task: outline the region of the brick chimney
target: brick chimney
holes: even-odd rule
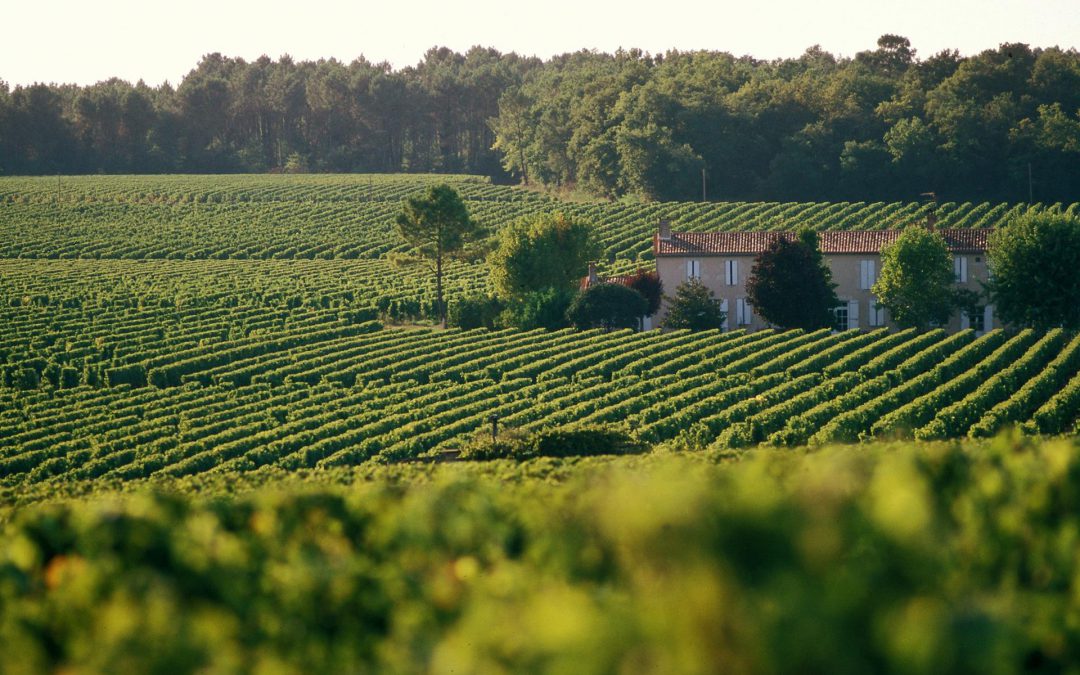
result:
[[[659,239],[662,241],[671,241],[671,227],[669,221],[665,219],[661,219],[659,223]]]
[[[590,287],[598,283],[598,276],[596,268],[596,264],[593,262],[589,262],[588,268],[587,287]]]

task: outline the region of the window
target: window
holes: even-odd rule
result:
[[[872,297],[869,302],[868,323],[869,327],[881,327],[886,325],[885,314],[885,308],[879,305],[877,299]]]
[[[968,280],[968,268],[966,256],[956,256],[954,259],[954,273],[956,282],[961,283],[966,283]]]
[[[732,286],[738,285],[738,260],[725,260],[725,285]]]
[[[701,260],[693,259],[687,261],[687,279],[689,280],[701,278],[700,261]]]
[[[974,308],[974,312],[970,317],[970,327],[978,333],[982,333],[985,332],[985,307]]]
[[[876,269],[876,260],[862,260],[860,263],[860,284],[859,288],[862,290],[870,290],[877,280]]]
[[[859,302],[855,300],[846,301],[842,300],[842,304],[834,309],[835,322],[834,323],[834,330],[841,331],[859,328]]]
[[[738,298],[736,302],[736,319],[738,325],[750,325],[753,320],[752,306],[746,298]]]
[[[848,307],[846,303],[834,308],[835,319],[834,330],[839,331],[847,330],[848,326]]]

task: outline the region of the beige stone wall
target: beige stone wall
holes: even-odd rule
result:
[[[752,255],[702,256],[697,258],[677,257],[661,257],[656,260],[657,270],[666,296],[674,296],[677,287],[688,279],[688,261],[697,259],[700,279],[719,299],[727,301],[728,329],[745,328],[753,330],[769,327],[756,312],[752,312],[752,322],[748,325],[739,325],[737,319],[738,299],[746,297],[746,283],[756,257]],[[880,255],[852,254],[833,254],[824,256],[837,284],[837,295],[842,301],[858,303],[858,329],[871,329],[870,305],[877,301],[871,291],[861,288],[861,261],[873,261],[875,277],[880,274],[881,264]],[[979,282],[989,279],[986,254],[965,254],[968,281],[957,285],[976,291],[982,290]],[[737,261],[738,284],[726,285],[726,261]],[[960,330],[962,321],[958,313],[943,327],[951,331]],[[666,300],[652,325],[659,326],[667,310]],[[990,323],[986,330],[1002,326],[991,310]],[[887,312],[884,312],[885,327],[896,328]]]

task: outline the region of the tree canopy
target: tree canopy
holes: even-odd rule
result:
[[[1009,323],[1040,328],[1062,326],[1071,329],[1080,328],[1080,218],[1048,213],[1014,219],[991,235],[988,252],[993,276],[989,284],[992,299],[1002,319]]]
[[[436,275],[436,308],[441,324],[446,324],[446,311],[443,295],[442,279],[444,268],[444,260],[480,237],[483,230],[470,216],[464,202],[453,188],[445,184],[431,186],[423,196],[406,198],[396,220],[398,234],[419,254],[433,261]]]
[[[871,290],[900,327],[924,329],[935,323],[940,324],[946,323],[957,305],[953,259],[941,234],[917,225],[907,227],[894,242],[881,250],[881,272]]]
[[[674,298],[669,298],[668,310],[661,327],[668,329],[681,329],[698,330],[719,329],[723,327],[725,315],[721,308],[721,301],[715,298],[713,292],[697,279],[691,279],[679,285]]]
[[[515,222],[500,230],[497,247],[489,259],[494,287],[498,296],[507,301],[547,289],[574,290],[587,271],[589,261],[599,254],[590,223],[560,213],[535,215]]]
[[[591,286],[576,297],[567,311],[567,317],[572,325],[579,329],[600,328],[606,331],[625,328],[630,329],[637,328],[639,320],[647,314],[648,302],[639,292],[621,284],[613,283],[599,283]]]
[[[752,305],[770,323],[783,328],[801,328],[809,330],[828,327],[833,324],[832,309],[839,304],[835,291],[836,284],[832,282],[831,272],[818,251],[816,233],[810,230],[802,230],[794,241],[782,237],[773,241],[756,259],[747,282],[747,295]]]
[[[852,58],[838,57],[814,46],[799,57],[767,61],[715,51],[645,53],[639,50],[564,53],[544,61],[476,46],[463,54],[433,47],[417,65],[398,70],[360,58],[350,63],[261,58],[251,61],[210,53],[177,85],[152,86],[113,79],[87,86],[37,84],[11,87],[0,81],[0,174],[68,173],[255,172],[279,170],[473,173],[614,197],[634,195],[652,199],[700,199],[704,169],[708,198],[734,200],[910,200],[929,190],[955,201],[1077,201],[1080,189],[1080,52],[1008,43],[967,57],[950,50],[923,57],[902,36],[886,35]]]

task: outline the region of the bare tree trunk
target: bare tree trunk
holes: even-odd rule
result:
[[[443,300],[442,271],[442,257],[441,234],[439,232],[436,244],[436,269],[437,311],[441,327],[445,329],[447,325],[445,308]]]

